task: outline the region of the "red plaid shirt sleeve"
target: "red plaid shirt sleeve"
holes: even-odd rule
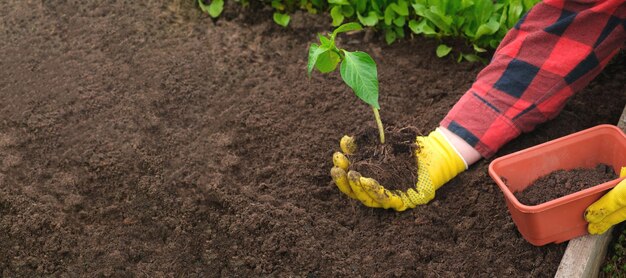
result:
[[[502,146],[523,132],[530,132],[537,125],[557,116],[569,98],[588,84],[600,72],[623,45],[626,38],[626,5],[624,0],[588,1],[567,1],[547,0],[534,6],[507,34],[496,51],[490,64],[481,71],[472,86],[453,107],[442,121],[441,125],[463,138],[485,157],[490,157]]]

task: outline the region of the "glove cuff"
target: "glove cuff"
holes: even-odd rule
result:
[[[463,163],[465,167],[465,171],[466,170],[470,167],[469,166],[467,162],[463,157],[456,147],[452,144],[449,138],[438,128],[437,127],[435,131],[439,133],[450,147],[457,155]]]
[[[462,157],[443,134],[440,130],[435,130],[428,135],[431,142],[432,151],[438,154],[433,157],[434,161],[430,161],[431,165],[429,173],[436,189],[437,189],[460,173],[467,169],[467,164]]]

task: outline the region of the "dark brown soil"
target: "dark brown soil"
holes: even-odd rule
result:
[[[354,155],[348,157],[352,163],[350,169],[360,172],[363,176],[374,178],[382,185],[389,189],[407,189],[415,186],[417,179],[417,175],[416,160],[413,154],[415,150],[415,140],[417,135],[414,128],[407,127],[403,128],[387,127],[385,133],[385,144],[380,144],[379,134],[377,128],[367,128],[364,132],[354,136],[358,147],[358,152]]]
[[[614,227],[610,232],[612,233],[610,242],[608,246],[606,256],[603,261],[598,277],[603,278],[626,277],[626,231],[624,228],[626,223],[622,222],[614,226]]]
[[[536,205],[565,196],[612,180],[618,177],[609,165],[601,164],[592,169],[581,168],[569,170],[558,170],[540,178],[533,182],[533,184],[522,191],[514,193],[515,197],[523,204],[530,205]]]
[[[370,111],[342,83],[338,74],[306,76],[307,45],[316,39],[315,33],[330,29],[330,18],[296,13],[287,30],[272,23],[270,11],[251,8],[241,13],[236,6],[228,6],[223,17],[215,21],[200,13],[190,1],[69,1],[0,0],[0,215],[0,270],[3,277],[79,276],[292,277],[400,276],[411,277],[552,277],[563,253],[565,244],[534,247],[521,238],[509,216],[501,193],[486,173],[489,161],[481,161],[437,191],[436,199],[428,205],[402,213],[364,207],[340,194],[329,177],[332,153],[339,149],[338,140],[345,134],[357,134],[374,125]],[[364,40],[363,32],[339,38],[342,47],[370,52],[378,63],[383,120],[395,126],[416,126],[420,135],[431,131],[471,84],[482,65],[455,62],[453,58],[436,59],[437,41],[414,39],[387,46],[380,39]],[[625,103],[626,70],[623,55],[586,89],[569,102],[559,117],[507,145],[498,156],[603,123],[616,123]]]

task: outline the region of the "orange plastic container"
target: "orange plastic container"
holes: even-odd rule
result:
[[[584,219],[584,210],[617,184],[622,179],[617,179],[534,206],[528,206],[519,202],[513,193],[520,191],[531,185],[538,178],[558,170],[568,170],[576,168],[594,168],[597,164],[603,163],[611,166],[617,174],[622,166],[626,166],[626,135],[618,128],[612,125],[601,125],[495,159],[489,164],[489,174],[504,194],[507,206],[517,229],[528,242],[534,245],[539,246],[554,242],[559,243],[583,235],[587,234],[587,223]]]

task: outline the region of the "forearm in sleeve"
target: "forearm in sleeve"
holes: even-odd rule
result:
[[[480,72],[471,88],[467,91],[442,121],[441,125],[458,135],[471,145],[484,157],[490,157],[503,145],[522,133],[533,130],[535,126],[555,117],[573,94],[586,86],[606,65],[624,43],[625,37],[624,29],[626,13],[626,5],[623,0],[593,1],[553,1],[547,0],[536,5],[507,34],[497,49],[491,62]]]

